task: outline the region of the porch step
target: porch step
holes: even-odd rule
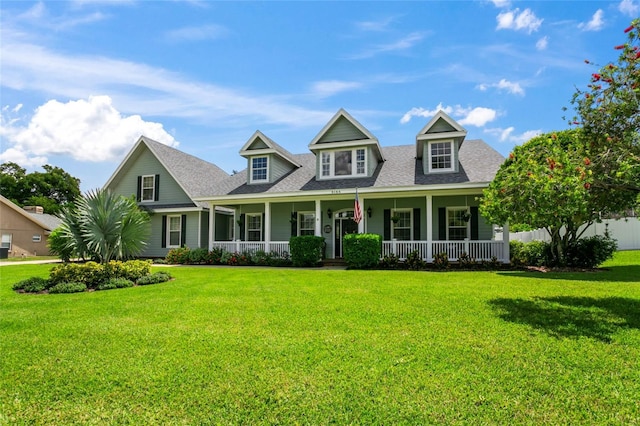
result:
[[[341,267],[346,267],[346,262],[342,259],[324,259],[322,263],[323,263],[323,266],[334,267],[338,266]]]

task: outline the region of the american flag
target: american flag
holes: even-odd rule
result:
[[[361,206],[359,200],[357,187],[356,189],[354,207],[354,221],[359,224],[362,219],[363,214]]]

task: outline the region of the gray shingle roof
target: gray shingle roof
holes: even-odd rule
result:
[[[316,180],[315,154],[296,154],[292,156],[303,166],[292,171],[276,182],[271,184],[247,185],[247,172],[243,171],[216,184],[210,183],[203,196],[210,196],[290,193],[290,192],[354,188],[380,188],[407,187],[418,185],[460,184],[490,182],[493,178],[504,159],[498,152],[481,140],[466,140],[459,150],[460,170],[454,173],[423,174],[422,161],[415,159],[415,144],[381,148],[386,161],[380,163],[371,177],[350,179],[324,180]]]
[[[27,212],[31,217],[43,224],[46,225],[47,229],[52,230],[58,227],[62,223],[61,219],[56,216],[44,213],[42,214]]]
[[[207,195],[208,188],[202,182],[213,183],[224,181],[230,176],[216,165],[148,138],[143,137],[144,142],[158,159],[164,164],[168,171],[182,187],[192,199],[200,196]]]

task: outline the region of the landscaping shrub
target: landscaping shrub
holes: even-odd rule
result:
[[[586,268],[594,268],[601,264],[605,261],[612,258],[617,248],[617,241],[607,236],[603,236],[598,235],[580,239],[568,247],[566,260],[568,266]]]
[[[380,261],[380,266],[384,269],[396,269],[398,268],[400,263],[399,259],[396,254],[390,253],[392,254],[385,255]]]
[[[213,248],[212,250],[207,253],[205,261],[208,264],[213,264],[213,265],[222,263],[221,262],[221,258],[224,251],[222,248]]]
[[[124,278],[112,278],[107,281],[98,285],[97,290],[106,290],[120,288],[126,288],[134,286],[134,282],[128,279]]]
[[[182,247],[178,248],[170,249],[165,258],[166,262],[170,264],[188,264],[190,260],[190,249],[187,247]]]
[[[440,269],[447,269],[450,267],[450,263],[446,252],[443,252],[436,254],[433,260],[433,264],[435,268]]]
[[[268,265],[274,267],[283,267],[292,266],[292,261],[290,256],[288,252],[284,252],[281,254],[276,252],[272,252],[269,254]]]
[[[124,278],[131,281],[136,281],[140,278],[149,274],[150,274],[152,262],[149,260],[130,260],[125,262],[119,261],[111,261],[107,264],[104,265],[105,271],[105,276],[107,280],[113,278]]]
[[[470,257],[466,252],[462,252],[459,257],[458,260],[459,267],[462,269],[475,269],[478,265],[478,264],[475,258]]]
[[[31,277],[15,283],[12,287],[13,290],[23,290],[24,292],[33,293],[41,292],[51,286],[50,281],[44,278],[40,277]]]
[[[49,289],[49,293],[53,294],[58,293],[74,293],[83,292],[87,290],[87,286],[83,283],[79,282],[60,282]]]
[[[552,257],[551,254],[551,247],[549,243],[544,241],[535,240],[530,242],[525,243],[518,241],[510,241],[510,260],[513,266],[550,266]]]
[[[105,281],[109,278],[106,273],[104,266],[95,262],[90,261],[82,264],[76,263],[61,264],[53,267],[50,272],[50,279],[54,285],[59,283],[78,282],[84,283],[89,288],[94,288],[101,283]]]
[[[152,274],[151,274],[141,278],[137,281],[137,285],[148,285],[160,283],[168,281],[173,278],[169,273],[165,272],[157,272]]]
[[[405,262],[405,266],[409,269],[414,271],[425,269],[426,263],[422,258],[418,250],[414,250],[407,255]]]
[[[375,267],[379,264],[382,245],[382,237],[377,234],[348,234],[343,237],[343,255],[346,263],[349,268],[360,269],[366,269]]]
[[[202,264],[206,263],[207,260],[208,250],[204,248],[197,248],[189,251],[188,256],[188,263],[193,264]]]
[[[324,246],[325,242],[323,237],[317,236],[309,236],[297,236],[291,237],[289,242],[291,253],[291,259],[293,266],[300,267],[318,266],[322,260]]]

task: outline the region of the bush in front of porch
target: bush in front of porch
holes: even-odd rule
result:
[[[291,237],[289,242],[291,253],[291,259],[294,267],[304,267],[317,266],[321,264],[324,251],[325,242],[324,237],[307,235],[305,236],[297,236]]]
[[[382,250],[382,237],[377,234],[348,234],[343,237],[343,253],[346,264],[349,268],[358,269],[371,269],[379,266],[381,250]]]

